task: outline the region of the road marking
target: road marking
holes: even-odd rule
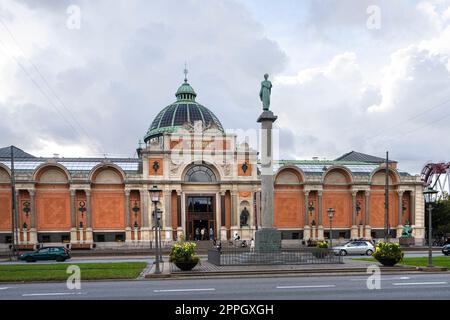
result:
[[[77,293],[41,293],[29,294],[25,294],[21,295],[24,297],[39,296],[50,296],[67,295],[79,295],[84,294],[86,293],[79,292]]]
[[[9,287],[0,287],[0,290],[5,290],[9,289]]]
[[[393,283],[393,285],[398,286],[418,285],[436,285],[449,284],[446,282],[416,282],[414,283],[410,282],[408,283]]]
[[[215,291],[215,288],[198,288],[196,289],[168,289],[152,290],[156,293],[163,292],[185,292],[202,291]]]
[[[408,280],[412,278],[408,277],[394,277],[392,278],[381,278],[382,281],[395,280]],[[351,281],[367,281],[367,278],[363,278],[365,279],[351,279]]]
[[[288,289],[305,288],[328,288],[337,286],[335,285],[307,285],[305,286],[278,286],[275,288],[280,289]]]

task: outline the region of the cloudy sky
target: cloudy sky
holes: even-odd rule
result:
[[[271,108],[279,117],[276,124],[280,131],[280,157],[287,159],[335,158],[351,150],[382,156],[388,149],[392,158],[399,161],[401,169],[417,174],[427,161],[450,161],[450,4],[450,0],[421,1],[407,0],[338,0],[288,0],[280,1],[258,0],[201,1],[111,0],[98,1],[0,0],[0,146],[15,145],[35,155],[50,156],[55,153],[65,156],[133,156],[138,140],[142,138],[158,111],[173,101],[176,89],[182,83],[184,63],[188,63],[189,81],[197,92],[197,100],[211,109],[228,129],[252,129],[261,110],[258,93],[263,74],[268,72],[274,85]]]

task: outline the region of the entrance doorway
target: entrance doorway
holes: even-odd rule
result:
[[[186,205],[187,219],[187,239],[192,241],[197,240],[208,240],[216,238],[215,218],[214,217],[215,207],[214,196],[188,196]],[[201,234],[203,229],[203,235]]]

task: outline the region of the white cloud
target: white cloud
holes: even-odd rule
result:
[[[190,82],[198,93],[198,101],[211,109],[228,129],[245,129],[255,127],[260,110],[258,93],[263,74],[268,71],[274,84],[272,102],[281,136],[281,154],[283,158],[336,157],[352,149],[380,156],[388,149],[403,169],[418,173],[426,160],[445,158],[450,147],[448,139],[428,138],[429,133],[437,137],[450,135],[448,122],[450,93],[450,0],[424,1],[411,0],[307,1],[275,4],[259,0],[247,10],[246,1],[56,1],[23,1],[3,1],[0,5],[1,18],[13,33],[25,53],[21,52],[0,23],[0,116],[3,120],[0,129],[0,145],[16,144],[27,151],[57,153],[65,156],[111,154],[130,155],[159,110],[174,100],[173,94],[181,82],[184,62],[188,62]],[[66,29],[67,6],[72,3],[81,7],[81,30]],[[381,30],[366,29],[367,6],[377,4],[381,10]],[[16,57],[51,100],[46,98],[12,57]],[[50,90],[27,58],[32,59],[51,86]],[[60,103],[51,91],[56,92],[65,105]],[[65,121],[55,108],[65,115]]]

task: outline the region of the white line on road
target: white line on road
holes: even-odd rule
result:
[[[408,283],[393,283],[393,285],[398,286],[418,285],[436,285],[449,284],[446,282],[418,282],[412,283],[414,282],[410,282]]]
[[[215,288],[197,288],[195,289],[168,289],[152,290],[156,293],[161,292],[185,292],[202,291],[215,291]]]
[[[84,294],[86,293],[79,292],[77,293],[41,293],[29,294],[25,294],[21,295],[24,297],[39,296],[50,296],[67,295],[79,295]]]
[[[392,278],[381,278],[382,281],[395,280],[408,280],[412,278],[408,277],[394,277]],[[367,281],[367,278],[363,278],[365,279],[351,279],[351,281]]]
[[[9,289],[9,287],[0,287],[0,290],[5,290]]]
[[[305,286],[278,286],[275,288],[280,289],[289,289],[306,288],[328,288],[337,286],[335,285],[307,285]]]

